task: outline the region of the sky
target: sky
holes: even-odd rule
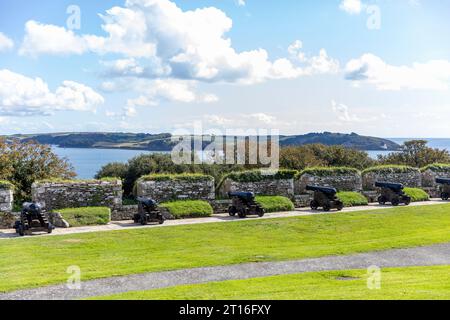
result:
[[[115,1],[61,0],[0,0],[0,134],[89,131],[116,132],[175,133],[179,130],[192,131],[195,126],[218,133],[228,130],[278,130],[282,135],[329,131],[387,137],[450,137],[450,42],[448,38],[450,31],[450,2],[437,0],[289,0],[277,1],[237,0],[120,0]]]

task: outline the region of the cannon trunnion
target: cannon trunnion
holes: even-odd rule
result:
[[[227,195],[232,199],[232,205],[230,206],[228,211],[230,216],[235,216],[236,214],[241,218],[245,218],[249,215],[256,215],[260,217],[264,216],[265,212],[261,205],[256,202],[254,193],[250,192],[231,192]]]
[[[391,203],[393,206],[397,206],[402,203],[408,206],[411,202],[411,198],[405,194],[403,190],[404,186],[398,183],[384,182],[375,182],[375,186],[381,189],[381,194],[378,199],[379,205],[384,205],[387,203]]]
[[[450,179],[446,178],[437,178],[436,181],[437,184],[440,184],[441,198],[445,201],[449,200],[450,196]]]
[[[138,213],[134,215],[134,222],[142,225],[146,225],[150,223],[156,223],[163,224],[165,220],[163,215],[160,211],[158,207],[158,203],[152,199],[144,198],[140,197],[137,198],[138,204]]]
[[[312,210],[318,210],[319,208],[323,208],[323,210],[327,212],[333,209],[340,211],[344,208],[344,204],[337,196],[337,191],[335,188],[329,187],[313,186],[309,185],[305,187],[307,191],[314,191],[314,199],[311,201],[310,206]]]
[[[15,228],[17,233],[21,236],[30,235],[33,231],[38,232],[45,232],[50,233],[54,230],[54,226],[49,222],[47,216],[43,211],[40,205],[36,203],[24,203],[22,209],[19,220],[15,222]]]

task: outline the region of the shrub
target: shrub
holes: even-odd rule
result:
[[[345,207],[361,206],[368,205],[368,199],[364,196],[361,194],[357,192],[339,192],[337,195],[339,199],[343,202]]]
[[[417,168],[412,167],[403,165],[380,165],[382,166],[378,166],[372,167],[367,169],[362,172],[363,175],[370,173],[378,173],[382,174],[393,173],[404,173],[415,172],[419,172],[419,169]]]
[[[9,182],[4,180],[0,180],[0,189],[12,189],[14,188],[13,184]]]
[[[285,197],[281,196],[257,196],[256,198],[256,202],[258,202],[264,209],[266,213],[277,212],[292,211],[296,208],[295,207],[291,200]]]
[[[199,200],[189,200],[185,201],[176,201],[164,203],[163,202],[160,206],[167,209],[176,219],[189,218],[210,217],[213,213],[213,209],[209,203],[205,201]]]
[[[105,207],[85,207],[83,208],[70,208],[59,210],[58,211],[71,227],[85,226],[96,225],[105,225],[109,223],[111,216],[111,212],[109,208]]]
[[[323,176],[335,175],[354,174],[359,174],[360,172],[358,169],[346,167],[312,167],[304,170],[299,173],[298,174],[298,178],[306,174],[307,174],[324,177]]]
[[[432,164],[424,167],[422,168],[421,169],[422,172],[429,170],[433,171],[434,172],[450,172],[450,164],[446,164],[436,163],[437,164]]]
[[[411,201],[414,202],[428,201],[429,199],[429,195],[423,190],[419,188],[405,188],[404,190],[405,194],[411,197]]]
[[[190,182],[200,181],[211,180],[215,179],[211,176],[200,174],[196,174],[186,173],[184,174],[152,174],[144,176],[139,179],[141,181],[163,181],[178,180]]]

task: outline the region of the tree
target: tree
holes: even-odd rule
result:
[[[52,150],[50,146],[39,144],[35,142],[25,142],[23,143],[18,140],[7,141],[0,137],[0,179],[10,181],[15,187],[15,197],[19,200],[29,200],[31,196],[31,186],[34,181],[43,179],[60,178],[67,179],[75,177],[76,175],[67,159],[58,157]]]
[[[379,156],[379,162],[383,164],[398,164],[411,166],[420,168],[434,163],[450,163],[450,154],[447,150],[443,150],[432,148],[427,146],[428,142],[424,140],[414,140],[405,142],[401,147],[401,152],[392,153],[386,156]]]

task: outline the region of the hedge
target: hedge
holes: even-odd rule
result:
[[[214,177],[208,175],[200,174],[196,174],[186,173],[184,174],[152,174],[143,176],[137,181],[166,181],[177,180],[191,182],[210,180],[214,180]]]
[[[275,174],[269,175],[271,174],[263,174],[261,170],[254,170],[237,172],[233,172],[229,174],[225,175],[223,180],[228,179],[238,182],[257,182],[267,180],[276,180],[293,179],[298,172],[299,171],[293,170],[286,170],[278,170]]]
[[[302,171],[298,173],[297,178],[299,178],[304,175],[307,174],[318,176],[322,177],[330,175],[335,175],[356,174],[360,174],[360,172],[358,169],[347,167],[310,167],[312,168],[307,168]]]
[[[368,199],[364,196],[361,194],[357,192],[338,192],[337,197],[343,202],[345,207],[361,206],[368,205]]]
[[[292,211],[296,208],[295,207],[291,200],[285,197],[281,196],[257,196],[255,199],[257,203],[259,203],[264,209],[266,213],[277,212],[281,212]]]
[[[105,207],[84,207],[82,208],[70,208],[59,210],[57,210],[68,223],[69,223],[70,227],[88,226],[95,225],[105,225],[109,223],[111,216],[111,212],[109,208]]]
[[[423,190],[419,188],[404,188],[404,193],[410,197],[411,197],[411,201],[414,202],[429,201],[430,199],[428,194]]]
[[[370,173],[378,173],[382,174],[395,173],[406,173],[415,172],[419,172],[421,171],[417,168],[401,165],[380,165],[382,166],[377,166],[366,169],[362,171],[363,176],[364,175]]]
[[[184,201],[176,201],[159,204],[161,208],[166,208],[175,219],[189,218],[210,217],[213,213],[213,208],[208,202],[200,200],[188,200]]]
[[[420,169],[422,173],[423,172],[429,170],[433,171],[434,172],[450,172],[450,164],[446,164],[436,163],[437,164],[432,164],[424,167]]]
[[[0,180],[0,188],[5,189],[13,189],[14,187],[14,185],[8,181],[2,180]]]

